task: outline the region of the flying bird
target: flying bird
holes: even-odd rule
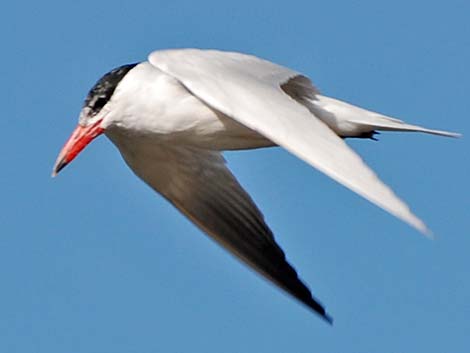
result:
[[[157,51],[150,54],[147,61],[120,66],[104,75],[89,92],[80,113],[78,125],[61,151],[53,168],[54,176],[74,159],[92,140],[103,133],[114,143],[133,172],[152,188],[163,196],[204,232],[241,260],[331,323],[332,319],[287,261],[284,253],[277,243],[261,212],[228,168],[222,155],[223,151],[280,146],[363,197],[425,234],[429,233],[428,228],[409,208],[363,161],[343,140],[348,137],[373,138],[377,131],[413,131],[452,137],[460,136],[455,133],[429,129],[409,124],[320,94],[307,76],[290,69],[250,55],[213,50],[180,49]]]

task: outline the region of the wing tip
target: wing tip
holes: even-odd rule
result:
[[[322,317],[329,325],[333,326],[333,321],[334,321],[332,317],[329,314],[325,313],[322,316]]]
[[[304,301],[302,300],[303,304],[304,304],[315,313],[320,316],[323,320],[327,322],[328,324],[333,325],[333,320],[332,316],[328,314],[323,306],[312,297],[310,301]]]
[[[428,239],[433,240],[435,239],[435,235],[434,235],[433,231],[426,227],[422,232]]]
[[[414,215],[414,214],[410,212],[410,216],[405,219],[405,218],[398,217],[401,218],[401,219],[417,230],[422,234],[429,239],[434,240],[434,234],[431,229],[429,229],[427,225],[419,218]]]

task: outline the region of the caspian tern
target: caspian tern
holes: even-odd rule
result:
[[[332,319],[306,286],[286,259],[258,208],[227,167],[221,151],[280,146],[337,181],[425,234],[429,232],[425,224],[411,212],[407,205],[394,194],[344,141],[346,137],[372,138],[377,130],[414,131],[452,137],[460,136],[455,133],[429,129],[413,125],[321,95],[306,76],[292,70],[250,55],[212,50],[181,49],[152,52],[147,61],[119,67],[104,75],[89,92],[79,118],[79,124],[61,151],[53,169],[53,176],[71,162],[88,143],[103,133],[116,145],[126,162],[136,175],[169,201],[203,231],[243,261],[331,323]]]

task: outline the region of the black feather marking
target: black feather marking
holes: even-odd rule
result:
[[[109,100],[112,96],[117,86],[120,82],[131,69],[135,67],[139,63],[135,63],[131,64],[127,64],[114,69],[106,74],[98,80],[89,92],[86,98],[83,106],[89,108],[89,116],[94,116],[100,112],[100,111]]]

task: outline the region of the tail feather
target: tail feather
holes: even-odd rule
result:
[[[369,126],[375,130],[388,131],[420,132],[425,133],[442,136],[456,138],[461,137],[461,134],[447,131],[430,129],[415,125],[408,124],[400,120],[382,115],[376,113],[376,115],[371,122],[366,119],[362,120],[349,120],[352,122],[360,125],[364,125]]]
[[[377,115],[377,120],[372,123],[362,121],[354,120],[349,120],[352,122],[361,125],[365,125],[369,126],[375,130],[388,131],[401,131],[422,132],[428,134],[450,137],[461,137],[462,135],[458,133],[454,132],[440,130],[436,130],[430,129],[420,126],[408,124],[402,121],[382,115]]]
[[[419,132],[443,136],[457,138],[462,134],[446,131],[430,129],[419,126],[408,124],[398,119],[393,118],[352,105],[348,103],[325,96],[317,95],[315,100],[311,102],[315,105],[314,113],[342,137],[351,137],[360,136],[371,132],[375,130],[390,131],[402,131]]]

